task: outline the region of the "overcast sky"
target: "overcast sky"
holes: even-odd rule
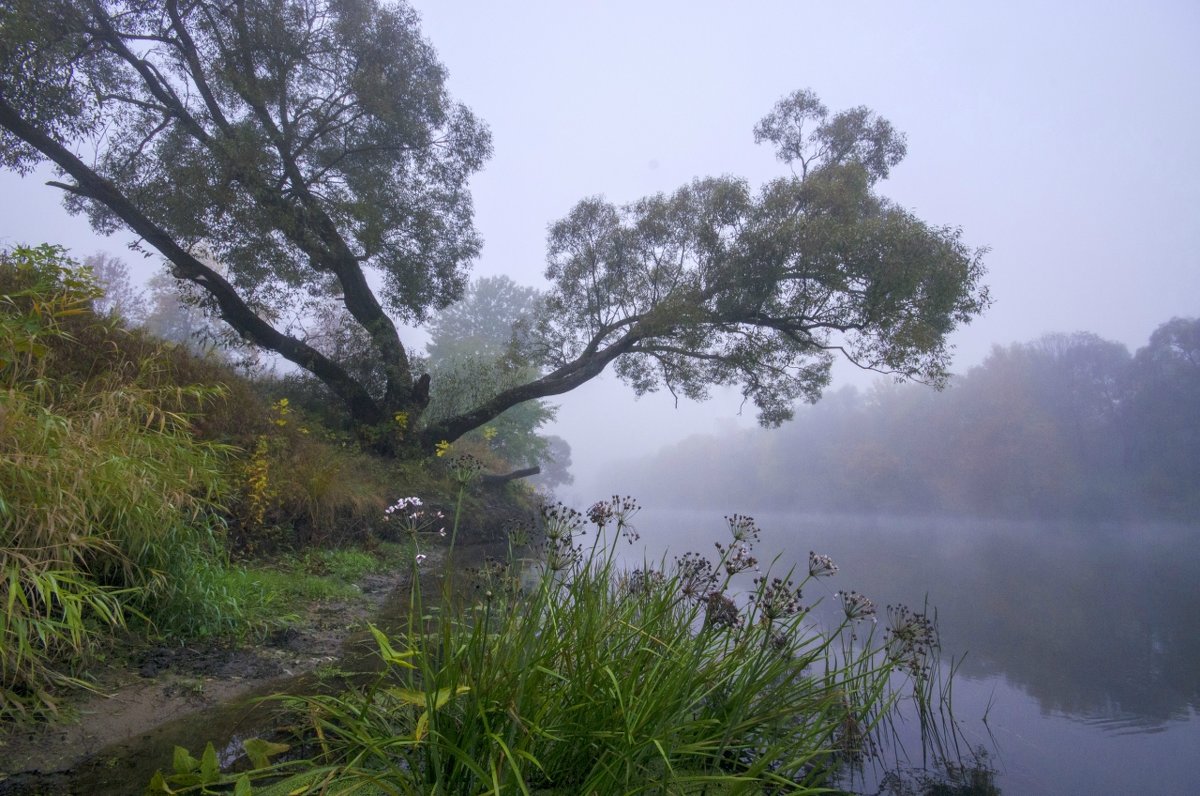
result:
[[[880,190],[930,223],[960,226],[968,243],[992,249],[986,260],[995,304],[986,316],[955,335],[957,371],[980,362],[992,344],[1027,340],[1049,331],[1089,330],[1137,349],[1160,322],[1200,310],[1200,2],[823,2],[484,2],[419,0],[424,30],[450,71],[450,91],[490,124],[496,155],[473,183],[478,225],[486,241],[476,274],[507,274],[523,284],[541,285],[546,227],[582,198],[597,194],[619,203],[675,188],[701,175],[738,174],[757,184],[785,172],[768,147],[753,145],[752,126],[781,96],[801,87],[813,89],[832,111],[866,104],[907,134],[909,155]],[[675,410],[668,395],[633,400],[631,392],[601,383],[562,397],[559,431],[572,444],[578,470],[727,423],[751,424],[752,407],[739,418],[737,394]],[[94,237],[84,220],[65,215],[52,188],[5,174],[0,180],[0,243],[60,241],[80,257],[100,249],[122,255],[124,240]],[[840,369],[841,383],[862,378]]]

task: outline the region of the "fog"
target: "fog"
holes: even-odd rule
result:
[[[1194,133],[1200,126],[1200,6],[1190,2],[933,4],[763,2],[738,6],[714,2],[493,4],[419,0],[424,30],[450,72],[449,90],[490,124],[496,153],[472,185],[485,248],[475,274],[507,274],[523,284],[542,285],[545,228],[583,197],[600,194],[617,203],[676,188],[698,176],[734,174],[758,183],[786,172],[768,147],[754,146],[751,127],[783,94],[808,86],[833,110],[866,104],[908,135],[909,155],[879,190],[930,223],[960,226],[970,245],[991,247],[986,262],[995,306],[954,337],[959,372],[983,361],[992,344],[1034,339],[1045,332],[1087,330],[1136,350],[1156,326],[1174,316],[1200,315],[1200,154]],[[631,391],[606,377],[562,397],[557,432],[570,442],[580,487],[604,489],[601,472],[634,454],[646,454],[696,433],[754,425],[735,391],[698,405],[659,394],[635,401]],[[0,242],[61,242],[80,257],[99,250],[125,255],[144,277],[158,261],[123,251],[128,237],[100,238],[62,209],[46,174],[0,177]],[[841,366],[833,386],[870,384],[870,375]]]
[[[752,512],[762,523],[761,561],[803,577],[809,549],[832,555],[843,570],[828,591],[805,585],[807,606],[837,609],[832,589],[854,588],[884,604],[942,607],[945,658],[957,667],[954,708],[973,745],[996,752],[1005,793],[1191,793],[1200,738],[1200,639],[1195,632],[1200,535],[1200,126],[1200,5],[1194,1],[927,3],[673,0],[613,2],[410,0],[449,74],[448,90],[491,126],[495,154],[471,183],[477,227],[486,243],[472,273],[544,288],[546,229],[582,199],[599,195],[619,205],[709,176],[734,175],[756,187],[788,172],[769,146],[755,146],[751,129],[782,96],[807,87],[834,112],[865,105],[907,135],[908,156],[875,189],[929,224],[961,228],[966,245],[985,248],[992,307],[953,335],[955,377],[946,392],[891,381],[842,362],[823,400],[777,430],[759,430],[737,390],[717,390],[702,404],[659,393],[640,397],[608,374],[556,399],[559,419],[545,431],[568,440],[576,481],[558,496],[581,507],[619,491],[641,500],[642,547],[623,548],[637,565],[729,540],[720,515]],[[62,208],[50,168],[25,177],[0,172],[0,245],[62,243],[79,259],[100,251],[123,257],[142,281],[161,269],[159,256],[130,250],[129,234],[101,237]],[[404,341],[419,353],[427,336],[409,328]]]
[[[650,455],[631,459],[601,471],[596,483],[634,493],[660,508],[895,515],[1110,520],[1125,518],[1200,521],[1200,497],[1195,488],[1200,465],[1200,319],[1175,319],[1157,328],[1149,344],[1132,355],[1122,344],[1090,334],[1048,335],[1028,343],[995,348],[982,363],[938,393],[918,385],[878,385],[866,391],[844,386],[776,430],[727,428],[716,434],[696,434]]]

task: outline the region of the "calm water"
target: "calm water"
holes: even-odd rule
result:
[[[1200,794],[1200,527],[1132,525],[1120,527],[755,514],[764,534],[757,550],[760,561],[780,555],[776,570],[805,569],[809,549],[830,555],[842,570],[827,583],[830,591],[854,589],[871,597],[879,607],[900,602],[919,609],[926,600],[937,610],[944,658],[963,658],[953,689],[953,711],[969,743],[988,749],[1002,794]],[[642,511],[635,520],[649,559],[692,549],[711,553],[713,541],[725,541],[726,525],[718,512]],[[626,560],[639,560],[643,552],[630,549]],[[818,587],[804,596],[811,600],[822,596]]]
[[[1003,796],[1160,794],[1166,796],[1200,794],[1200,528],[1153,526],[1109,527],[907,520],[756,514],[764,535],[756,551],[761,561],[780,555],[775,571],[806,567],[809,549],[830,555],[841,568],[837,576],[806,591],[806,602],[845,588],[868,594],[880,607],[900,602],[919,609],[927,599],[937,609],[944,658],[963,658],[953,689],[953,710],[966,743],[986,750]],[[213,738],[221,747],[232,737],[257,734],[258,719],[247,717],[246,705],[233,704],[155,729],[141,738],[97,755],[97,765],[80,767],[64,792],[93,795],[138,793],[154,769],[168,765],[174,743],[196,747],[198,738]],[[623,554],[631,565],[692,549],[711,554],[713,541],[725,541],[726,526],[718,512],[643,511],[634,519],[643,541]],[[850,788],[865,794],[920,794],[921,789],[883,790],[869,777],[870,784]],[[312,686],[298,679],[275,687],[303,692]],[[919,744],[908,743],[915,767],[920,767]]]

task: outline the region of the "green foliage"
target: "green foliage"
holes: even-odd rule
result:
[[[426,326],[430,336],[426,349],[431,359],[437,361],[468,357],[492,360],[506,356],[518,360],[524,358],[528,344],[529,331],[537,315],[541,299],[540,290],[516,284],[510,277],[502,276],[478,277],[467,289],[461,298],[430,319]]]
[[[289,211],[291,191],[302,191],[334,234],[343,233],[355,256],[384,274],[386,301],[409,318],[461,290],[462,266],[478,249],[465,182],[490,153],[489,134],[467,109],[450,101],[435,52],[420,36],[415,13],[403,5],[366,0],[291,6],[288,14],[270,2],[252,2],[240,13],[210,1],[178,7],[176,14],[144,12],[140,3],[114,0],[83,6],[70,0],[6,3],[3,14],[0,83],[5,100],[51,135],[95,142],[94,169],[121,194],[134,198],[141,213],[177,240],[205,240],[207,257],[229,266],[231,278],[251,302],[284,309],[298,287],[325,292],[329,270],[309,261],[302,217]],[[7,129],[0,140],[0,152],[9,167],[31,168],[44,157]],[[120,221],[116,209],[78,197],[73,208],[90,213],[94,224],[109,229]],[[145,37],[177,43],[129,55],[124,48]],[[204,89],[198,92],[173,91],[162,84],[176,74]],[[284,190],[282,175],[298,175],[298,182]],[[224,54],[239,52],[236,70]],[[162,126],[164,115],[181,123]],[[219,103],[216,114],[205,101]]]
[[[174,586],[157,600],[153,614],[156,630],[168,638],[229,638],[243,640],[278,626],[285,618],[289,598],[310,596],[303,588],[309,585],[306,580],[282,575],[275,577],[269,571],[228,564],[220,550],[210,550],[187,556],[191,571],[185,576],[177,574]],[[317,597],[329,596],[324,592]]]
[[[1147,346],[1136,352],[1123,385],[1128,399],[1120,408],[1126,449],[1140,487],[1149,500],[1172,513],[1194,519],[1200,518],[1200,490],[1196,490],[1195,475],[1200,472],[1200,318],[1174,318],[1154,331]]]
[[[422,417],[423,425],[435,424],[454,417],[491,399],[502,390],[516,386],[528,380],[533,372],[530,366],[511,361],[505,357],[481,358],[470,356],[458,356],[443,360],[429,360],[427,367],[433,377],[430,407]],[[465,437],[481,444],[514,467],[533,466],[547,456],[547,441],[537,430],[555,418],[556,408],[542,401],[529,401],[510,408]]]
[[[221,773],[217,753],[212,744],[208,743],[198,760],[182,747],[175,747],[172,763],[172,773],[165,775],[160,771],[155,774],[144,792],[149,795],[161,794],[166,795],[186,792],[206,794],[224,794],[230,792],[228,786],[233,785],[233,796],[250,796],[257,791],[251,787],[251,777],[247,772],[228,777]],[[242,742],[243,750],[252,767],[251,772],[273,770],[271,759],[288,751],[290,746],[251,737]]]
[[[295,411],[286,396],[272,403],[269,426],[253,438],[241,463],[240,496],[234,511],[238,547],[246,553],[264,553],[280,546],[340,545],[366,541],[386,505],[385,496],[395,487],[393,468],[320,428],[303,413]]]
[[[662,387],[700,400],[712,385],[738,385],[768,426],[790,419],[796,400],[816,400],[827,384],[834,350],[863,366],[940,385],[946,377],[948,335],[988,306],[981,252],[968,246],[957,229],[933,227],[874,192],[906,152],[903,137],[865,107],[830,114],[810,90],[786,96],[754,130],[794,171],[756,191],[736,177],[710,178],[618,208],[594,197],[580,203],[550,230],[546,276],[554,284],[516,341],[518,370],[484,374],[495,358],[458,350],[483,390],[462,392],[457,365],[419,376],[394,320],[421,322],[463,292],[467,265],[479,252],[467,183],[490,154],[490,138],[482,123],[445,93],[445,72],[406,4],[376,0],[160,4],[120,0],[14,0],[0,10],[0,164],[26,173],[49,158],[63,171],[67,205],[106,232],[124,224],[158,247],[181,280],[243,338],[286,358],[319,379],[342,403],[359,438],[390,455],[421,455],[488,424],[511,440],[503,454],[513,462],[546,455],[525,442],[545,416],[503,417],[516,406],[573,390],[610,366],[639,393]],[[512,303],[479,306],[467,330],[452,311],[433,330],[463,329],[465,340],[506,330],[484,319],[512,313],[531,293],[511,290]],[[279,317],[317,318],[312,330],[277,328]],[[450,362],[439,340],[430,354]],[[82,146],[93,152],[87,163],[74,153]],[[373,294],[367,272],[381,275]]]
[[[190,631],[216,623],[226,629],[236,624],[236,609],[212,590],[221,557],[219,511],[229,450],[221,445],[199,442],[191,435],[189,411],[220,394],[213,388],[164,384],[159,363],[151,353],[136,367],[106,367],[119,361],[124,332],[111,321],[94,317],[89,306],[98,293],[88,271],[79,269],[54,246],[19,248],[0,256],[0,334],[5,350],[0,355],[0,596],[0,714],[54,709],[48,686],[74,681],[53,668],[63,661],[82,662],[108,629],[123,625],[130,616],[148,617],[167,629]],[[95,344],[96,362],[84,368],[78,347]]]
[[[694,399],[703,399],[711,385],[739,385],[758,408],[762,425],[777,425],[791,417],[796,400],[815,401],[827,384],[834,350],[840,350],[859,365],[901,377],[943,384],[948,363],[947,334],[988,306],[987,291],[981,286],[983,253],[966,246],[958,230],[932,227],[874,193],[855,151],[827,152],[812,142],[812,162],[806,176],[776,179],[755,195],[744,180],[728,177],[699,179],[669,195],[652,196],[619,208],[597,198],[583,201],[550,229],[547,277],[553,282],[535,336],[551,368],[574,371],[578,364],[616,356],[615,372],[640,394],[661,387]]]
[[[430,405],[421,416],[422,427],[434,425],[470,411],[494,398],[497,394],[530,381],[540,375],[531,358],[529,334],[540,303],[539,291],[518,285],[506,276],[480,278],[471,284],[461,299],[429,321],[428,359],[421,364],[431,375]],[[556,417],[556,408],[544,401],[526,401],[510,408],[464,437],[477,447],[490,452],[500,460],[497,470],[531,466],[547,462],[550,453],[547,438],[537,432]]]
[[[852,629],[872,611],[868,600],[846,598],[846,621],[828,635],[807,627],[799,590],[836,570],[826,558],[814,556],[807,578],[763,576],[742,606],[732,600],[731,577],[755,565],[749,551],[758,531],[749,517],[729,518],[733,539],[714,563],[690,553],[670,568],[621,573],[615,563],[615,546],[632,533],[633,501],[615,498],[590,509],[595,539],[586,555],[576,543],[585,523],[580,514],[556,505],[544,511],[546,546],[530,574],[515,560],[474,573],[478,599],[464,602],[455,590],[451,566],[438,606],[425,606],[415,585],[406,629],[392,636],[371,628],[386,668],[372,684],[344,696],[292,698],[300,713],[311,718],[308,769],[277,782],[256,777],[270,794],[378,792],[411,794],[596,793],[818,793],[839,762],[860,753],[894,698],[888,684],[893,672],[909,672],[919,704],[927,704],[933,639],[927,621],[910,614],[879,646],[850,644]]]

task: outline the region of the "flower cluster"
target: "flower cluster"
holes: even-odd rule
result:
[[[403,527],[403,530],[412,535],[431,530],[436,526],[438,535],[444,537],[446,533],[444,512],[437,510],[426,510],[422,501],[419,497],[412,496],[399,499],[395,504],[384,510],[384,521],[398,520]]]
[[[575,535],[583,533],[584,517],[579,511],[560,502],[556,502],[543,505],[540,511],[545,538],[544,557],[546,566],[552,571],[560,572],[573,566],[580,559],[581,551],[574,543]]]
[[[469,581],[476,592],[480,592],[484,598],[489,600],[499,594],[516,594],[519,590],[519,578],[514,575],[511,568],[507,563],[488,556],[481,565],[468,570]]]
[[[449,468],[453,478],[464,486],[473,481],[483,470],[483,463],[477,458],[470,454],[463,453],[455,456],[449,461]]]
[[[732,576],[745,571],[753,569],[757,571],[758,567],[758,561],[750,552],[751,547],[747,544],[740,544],[736,542],[728,547],[715,542],[720,561],[728,575]]]
[[[835,596],[840,600],[847,620],[854,621],[862,619],[873,618],[876,612],[874,604],[869,598],[855,591],[838,591]]]
[[[801,598],[801,588],[796,588],[791,579],[771,578],[769,583],[766,577],[755,578],[756,591],[750,598],[756,602],[761,620],[769,623],[782,618],[794,615],[802,611]]]
[[[730,530],[731,536],[735,544],[753,546],[759,539],[761,531],[752,517],[739,514],[724,516]]]
[[[684,598],[695,601],[704,600],[717,583],[717,575],[711,562],[703,556],[694,552],[687,552],[681,557],[675,557],[675,570],[678,580],[680,593]]]
[[[562,538],[571,539],[577,534],[583,534],[584,516],[577,510],[558,501],[544,504],[540,510],[544,534],[549,539],[555,539]]]
[[[920,677],[928,674],[933,653],[939,645],[935,624],[923,613],[917,613],[902,605],[894,606],[889,605],[887,609],[889,627],[885,634],[885,653],[890,661],[909,672],[914,677]]]
[[[838,570],[837,566],[828,555],[818,554],[810,550],[809,557],[808,571],[810,576],[816,578],[833,576]]]
[[[603,529],[613,517],[613,509],[610,503],[606,501],[598,501],[591,506],[587,511],[587,515],[589,520],[600,529]]]
[[[653,569],[636,569],[625,578],[624,583],[627,592],[632,595],[648,595],[665,583],[665,574]]]
[[[547,537],[544,547],[543,556],[546,568],[555,572],[562,572],[571,568],[581,559],[582,551],[580,547],[572,543],[571,536],[558,536],[556,537]]]
[[[735,602],[721,591],[711,591],[705,599],[705,618],[704,622],[706,627],[721,627],[735,629],[741,626],[742,618]]]
[[[505,522],[504,531],[505,535],[514,548],[519,548],[524,547],[530,543],[531,537],[530,527],[523,521],[518,520]]]
[[[410,536],[416,545],[418,535],[427,532],[436,532],[439,537],[446,537],[445,516],[444,512],[425,508],[422,500],[417,496],[403,497],[384,510],[384,522],[396,522],[401,526],[401,530]],[[424,562],[427,556],[418,550],[415,555],[415,561],[418,565]]]
[[[399,511],[406,511],[412,508],[416,508],[423,505],[422,500],[418,497],[413,496],[402,498],[392,505],[385,509],[385,520],[390,518],[391,515]]]
[[[715,544],[719,557],[719,566],[723,566],[729,577],[751,569],[758,570],[758,560],[750,554],[750,550],[760,537],[760,530],[752,517],[745,515],[735,514],[725,517],[732,539],[730,545]]]
[[[608,501],[600,501],[592,505],[587,511],[588,519],[602,531],[609,523],[614,521],[618,530],[631,545],[641,537],[630,523],[630,518],[640,510],[640,506],[633,497],[613,495]]]

